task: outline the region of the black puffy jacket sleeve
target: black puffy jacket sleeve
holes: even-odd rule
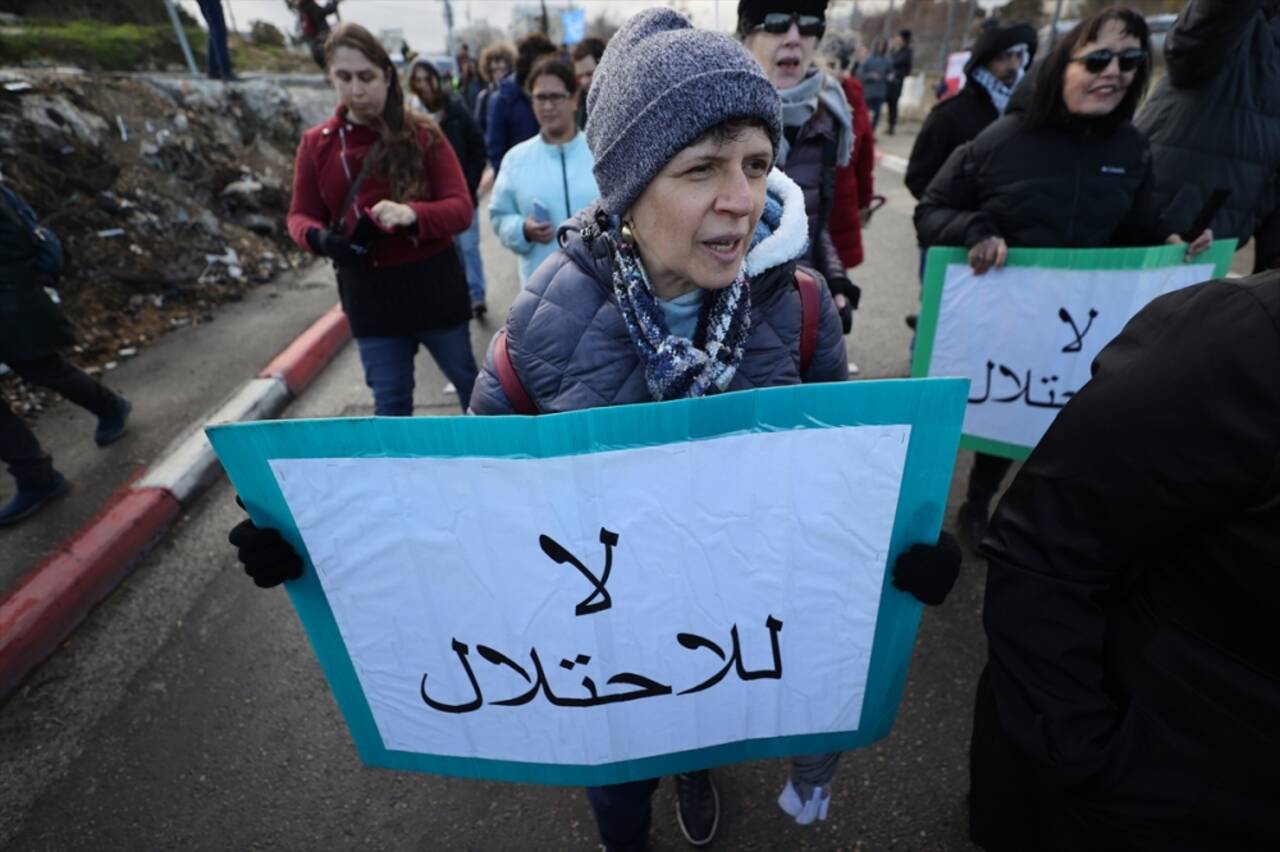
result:
[[[1265,0],[1191,0],[1180,14],[1174,26],[1165,37],[1164,50],[1170,80],[1176,87],[1192,87],[1213,79],[1241,47],[1240,42],[1248,30],[1249,25],[1261,12]]]
[[[1271,365],[1280,364],[1280,326],[1247,284],[1217,280],[1162,296],[1139,312],[1095,360],[1093,377],[1060,413],[1013,482],[993,518],[981,552],[990,560],[983,619],[989,642],[989,670],[1002,729],[1021,754],[1038,766],[1046,782],[1068,787],[1089,779],[1118,757],[1121,710],[1105,681],[1109,604],[1140,571],[1156,578],[1199,536],[1215,536],[1215,523],[1250,512],[1280,473],[1280,376]],[[1204,584],[1222,583],[1221,566],[1205,564]]]
[[[1112,246],[1150,246],[1162,244],[1173,233],[1156,201],[1154,191],[1154,175],[1149,153],[1144,159],[1144,175],[1135,192],[1133,202],[1127,215],[1117,228],[1111,242]]]
[[[916,200],[922,199],[931,180],[938,174],[950,154],[966,140],[960,137],[953,123],[947,115],[945,110],[935,107],[928,115],[913,145],[903,181]]]
[[[947,159],[942,168],[929,184],[922,199],[915,209],[914,218],[919,245],[923,247],[942,246],[961,246],[969,248],[989,237],[999,235],[996,226],[991,217],[980,209],[979,165],[981,137],[956,149]]]

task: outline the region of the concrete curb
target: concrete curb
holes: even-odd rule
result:
[[[209,415],[190,425],[141,476],[111,497],[98,515],[62,544],[0,601],[0,700],[5,697],[76,628],[95,605],[109,595],[137,561],[147,553],[185,507],[216,479],[220,469],[203,431],[205,424],[263,419],[275,416],[321,372],[351,337],[349,323],[337,305],[309,327],[264,368]]]

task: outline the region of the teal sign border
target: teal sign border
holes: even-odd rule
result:
[[[467,457],[546,458],[652,446],[745,433],[866,425],[911,424],[912,429],[887,564],[913,544],[935,542],[941,527],[968,391],[967,379],[928,379],[871,381],[810,385],[736,392],[703,399],[602,408],[535,417],[457,417],[288,420],[223,425],[207,428],[207,435],[255,524],[277,528],[307,562],[303,577],[285,584],[363,759],[369,765],[452,776],[562,785],[601,785],[653,777],[742,761],[852,749],[872,744],[890,731],[902,694],[921,609],[915,598],[894,588],[888,571],[882,592],[862,716],[857,731],[748,740],[603,765],[544,764],[411,753],[385,748],[331,611],[295,523],[267,462],[273,459]]]
[[[1175,266],[1184,262],[1185,246],[1171,245],[1154,247],[1087,249],[1009,249],[1006,267],[1030,267],[1069,270],[1136,270]],[[918,324],[911,375],[918,378],[929,377],[947,266],[968,264],[968,250],[954,247],[933,247],[928,250],[921,309]],[[960,441],[961,448],[1022,461],[1026,459],[1034,448],[999,441],[964,433]],[[1236,245],[1235,239],[1216,241],[1196,262],[1214,264],[1214,278],[1221,278],[1227,274]]]

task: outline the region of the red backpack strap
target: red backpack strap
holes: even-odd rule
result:
[[[506,328],[502,328],[497,334],[494,344],[494,367],[503,392],[517,414],[534,415],[539,413],[538,409],[527,393],[513,366],[508,349]]]
[[[797,267],[794,274],[795,285],[800,296],[802,311],[802,322],[800,342],[800,371],[802,378],[810,366],[817,344],[820,310],[820,294],[817,280],[807,271]]]

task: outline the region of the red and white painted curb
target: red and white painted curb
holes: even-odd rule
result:
[[[7,695],[74,630],[96,604],[105,598],[159,539],[181,512],[217,477],[220,468],[204,432],[205,425],[272,418],[314,380],[351,337],[348,321],[338,305],[324,314],[265,367],[206,418],[191,425],[146,471],[111,497],[100,513],[34,568],[0,602],[0,699]]]

